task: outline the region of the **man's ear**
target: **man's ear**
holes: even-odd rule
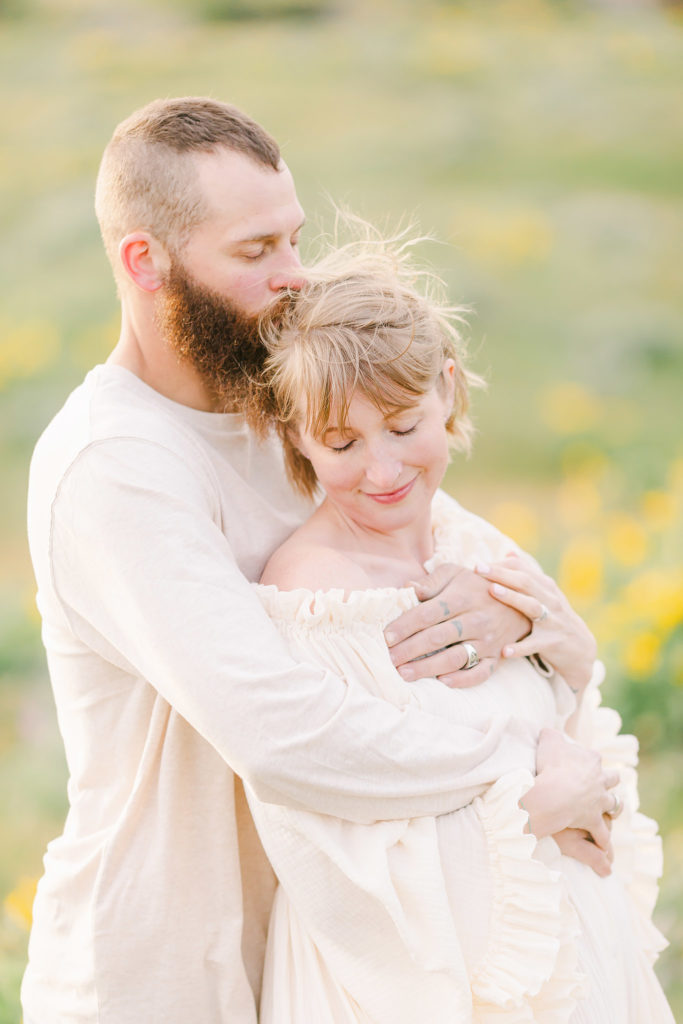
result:
[[[164,246],[147,232],[135,232],[125,236],[121,241],[119,247],[119,256],[123,267],[128,277],[142,290],[148,292],[154,292],[161,287],[170,264],[169,256]]]

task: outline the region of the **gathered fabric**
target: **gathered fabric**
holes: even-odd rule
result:
[[[545,679],[528,660],[506,661],[481,686],[451,690],[432,678],[406,683],[392,665],[382,632],[389,622],[418,601],[412,588],[383,588],[364,591],[279,591],[276,587],[255,585],[256,593],[295,657],[360,682],[369,692],[403,709],[416,705],[428,713],[480,730],[501,713],[520,742],[519,763],[459,810],[439,816],[361,824],[263,801],[247,786],[247,796],[259,834],[280,883],[270,920],[260,1024],[412,1024],[421,1019],[447,1024],[672,1024],[673,1018],[651,965],[666,943],[651,921],[661,869],[661,847],[655,824],[638,811],[636,739],[621,735],[618,713],[600,706],[599,687],[605,672],[598,662],[578,717],[574,738],[601,751],[606,765],[620,771],[619,794],[626,809],[613,825],[614,873],[605,880],[580,863],[564,856],[551,838],[539,840],[524,831],[528,819],[519,802],[533,783],[536,744],[542,727],[561,728],[576,709],[575,698],[559,675]],[[511,540],[449,499],[437,497],[432,511],[435,553],[429,567],[449,560],[465,566],[500,560],[511,548]]]

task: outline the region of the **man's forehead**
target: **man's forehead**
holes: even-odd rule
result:
[[[273,216],[289,221],[294,217],[303,218],[303,212],[298,202],[292,176],[286,164],[282,160],[277,170],[261,164],[242,153],[222,149],[214,152],[198,154],[196,160],[198,183],[211,212],[231,225],[238,234],[247,230],[247,237],[268,236],[278,229],[272,223]]]

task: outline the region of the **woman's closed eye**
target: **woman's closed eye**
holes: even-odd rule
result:
[[[398,427],[394,427],[390,429],[390,433],[397,437],[405,437],[414,433],[419,425],[420,420],[409,427],[402,428]],[[355,442],[356,438],[352,438],[343,444],[329,445],[331,451],[338,453],[346,452],[351,449]]]
[[[340,453],[349,450],[354,443],[354,439],[350,439],[346,444],[340,446],[330,445],[330,450],[334,452]]]

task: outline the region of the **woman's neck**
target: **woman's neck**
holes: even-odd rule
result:
[[[318,542],[334,548],[356,562],[364,569],[371,581],[371,586],[403,586],[412,578],[423,573],[424,563],[434,554],[434,544],[431,526],[431,507],[426,508],[423,514],[406,525],[395,529],[379,529],[355,520],[332,502],[326,498],[308,522],[312,537]]]

